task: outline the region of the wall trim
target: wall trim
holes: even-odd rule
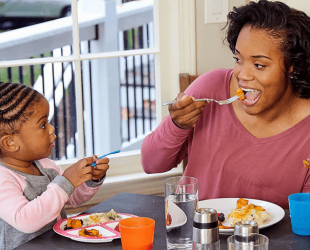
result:
[[[179,0],[179,51],[180,55],[179,62],[179,73],[183,73],[196,74],[196,22],[195,1]]]

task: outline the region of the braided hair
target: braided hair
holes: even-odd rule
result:
[[[276,1],[261,0],[257,2],[252,1],[244,6],[238,7],[234,7],[232,11],[228,13],[227,18],[228,20],[224,29],[228,27],[224,42],[227,42],[231,51],[235,53],[237,39],[241,30],[246,24],[253,28],[263,30],[272,37],[278,40],[279,44],[279,48],[283,53],[287,80],[289,79],[295,93],[301,98],[310,99],[310,18],[303,12],[290,7],[283,3]]]
[[[34,102],[40,100],[42,96],[41,94],[32,88],[18,83],[0,82],[0,138],[4,135],[11,134],[19,133],[21,128],[22,123],[24,123],[34,111],[30,109]]]

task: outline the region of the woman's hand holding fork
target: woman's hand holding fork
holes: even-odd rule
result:
[[[208,102],[207,101],[203,101],[195,102],[195,98],[194,97],[190,97],[182,92],[180,94],[179,92],[177,99],[178,100],[176,103],[169,105],[169,112],[173,122],[174,122],[177,127],[184,129],[188,129],[194,127],[203,110],[205,106]]]

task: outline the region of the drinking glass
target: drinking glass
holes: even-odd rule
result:
[[[131,218],[127,218],[119,221],[119,225],[121,237],[122,249],[125,250],[153,250],[153,243],[155,226],[155,222],[153,219],[145,217],[133,217]]]
[[[167,249],[192,249],[192,241],[193,223],[193,219],[198,202],[198,179],[193,177],[184,176],[174,177],[169,178],[164,181],[165,187],[165,208],[166,230]]]
[[[268,250],[269,241],[268,237],[265,236],[261,234],[251,234],[246,236],[242,235],[233,235],[227,238],[227,249],[230,250]]]
[[[297,193],[293,194],[288,197],[289,201],[289,207],[291,220],[292,230],[295,234],[307,236],[308,235],[310,235],[310,193]]]

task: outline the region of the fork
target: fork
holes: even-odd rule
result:
[[[238,99],[241,96],[235,95],[237,96],[234,96],[228,99],[224,100],[218,100],[206,98],[199,99],[195,99],[195,101],[213,101],[219,104],[220,105],[229,104]],[[166,102],[162,104],[163,106],[173,104],[177,102],[178,101],[177,99],[172,101]]]
[[[119,150],[115,151],[114,151],[106,154],[99,157],[98,156],[98,160],[99,160],[109,155],[118,153],[121,151]],[[93,167],[97,165],[96,162],[93,162],[92,164],[92,168]]]

